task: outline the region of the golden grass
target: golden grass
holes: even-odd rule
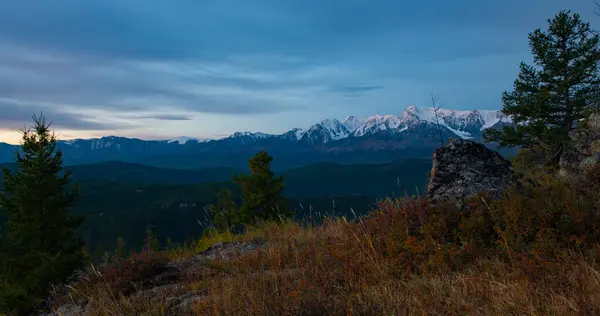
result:
[[[509,196],[490,205],[482,198],[483,203],[472,203],[470,213],[439,209],[419,198],[388,200],[379,203],[377,212],[357,222],[349,222],[344,218],[327,219],[319,226],[302,226],[292,222],[263,224],[235,237],[228,233],[207,235],[190,247],[165,251],[157,260],[172,259],[185,260],[216,243],[232,241],[252,243],[258,240],[267,241],[263,246],[253,251],[199,265],[193,274],[181,281],[182,288],[158,294],[151,298],[120,294],[113,280],[96,280],[77,287],[93,305],[91,315],[163,315],[169,306],[167,298],[195,292],[188,307],[192,315],[561,315],[600,315],[600,266],[594,261],[600,257],[600,222],[597,199],[584,204],[574,190],[551,182],[536,187],[526,196]],[[551,215],[561,219],[568,216],[571,225],[561,229]],[[146,261],[155,257],[141,255]]]
[[[565,259],[553,270],[534,280],[518,266],[493,258],[483,258],[463,270],[447,273],[429,273],[422,275],[405,273],[395,258],[383,256],[367,240],[366,235],[360,236],[358,225],[336,220],[317,228],[302,229],[297,226],[273,227],[265,234],[277,236],[275,244],[271,238],[268,248],[225,262],[216,262],[212,268],[224,271],[201,283],[206,295],[195,303],[194,312],[199,315],[446,315],[586,315],[600,313],[600,274],[597,267],[576,256]]]
[[[218,243],[231,242],[240,238],[240,236],[235,236],[230,232],[223,232],[204,236],[191,245],[172,249],[167,249],[168,258],[172,260],[184,259],[192,256],[207,249],[211,246]]]
[[[185,291],[196,291],[202,293],[191,306],[191,314],[202,315],[590,315],[600,313],[600,272],[596,265],[574,255],[561,260],[552,270],[533,280],[520,266],[493,257],[483,258],[461,270],[443,273],[431,272],[419,275],[407,272],[395,257],[387,255],[373,243],[361,224],[349,223],[342,219],[329,220],[321,226],[304,228],[292,223],[271,224],[238,237],[242,242],[262,238],[269,242],[265,248],[239,256],[229,261],[215,261],[203,268],[197,276],[187,281]],[[103,282],[87,283],[94,289],[86,289],[87,300],[94,302],[91,315],[161,315],[166,311],[166,295],[152,298],[126,297],[114,292]],[[212,237],[201,241],[200,245],[207,245],[209,241],[223,241]]]

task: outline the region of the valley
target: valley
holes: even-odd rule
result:
[[[193,170],[167,169],[140,164],[112,161],[85,165],[68,166],[72,173],[73,184],[79,186],[81,196],[74,207],[73,212],[86,215],[82,231],[91,252],[100,245],[106,249],[114,249],[117,237],[123,237],[132,249],[138,249],[144,242],[146,228],[149,224],[160,242],[164,243],[169,237],[174,243],[183,243],[188,239],[200,236],[204,228],[210,226],[210,217],[206,210],[207,205],[215,203],[217,194],[221,188],[231,189],[239,200],[239,190],[231,180],[233,175],[247,172],[246,170],[226,167]],[[346,216],[350,218],[367,214],[377,199],[387,196],[414,194],[425,190],[427,175],[431,167],[431,159],[411,159],[375,164],[352,164],[320,163],[284,170],[277,174],[284,176],[285,196],[290,200],[292,208],[296,210],[296,219],[300,221],[320,219],[325,216]],[[15,169],[15,164],[0,164],[0,168]]]
[[[433,151],[450,138],[472,139],[481,142],[483,130],[510,124],[510,120],[498,111],[471,110],[467,111],[439,109],[437,121],[433,109],[410,106],[400,115],[376,115],[365,118],[350,116],[343,120],[331,119],[322,120],[306,129],[294,129],[279,135],[256,132],[237,132],[228,137],[214,140],[197,139],[185,137],[161,141],[151,141],[113,136],[91,139],[60,140],[56,144],[63,154],[65,164],[72,173],[73,184],[79,185],[81,195],[73,211],[86,216],[82,231],[90,252],[99,247],[114,248],[117,237],[123,237],[134,250],[144,243],[145,230],[149,225],[162,243],[169,238],[177,244],[198,236],[212,223],[205,207],[216,202],[217,193],[223,188],[230,189],[238,200],[241,193],[231,180],[234,175],[248,172],[248,159],[264,149],[273,157],[272,168],[279,175],[283,176],[285,187],[284,194],[289,200],[299,222],[335,215],[353,217],[367,214],[375,202],[382,197],[425,192]],[[0,166],[13,170],[16,146],[0,143]],[[486,144],[509,157],[515,153],[516,149],[498,148],[493,144]]]

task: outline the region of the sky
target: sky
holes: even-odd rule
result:
[[[0,142],[19,143],[19,129],[30,124],[32,114],[43,112],[61,139],[86,138],[114,135],[147,139],[168,139],[180,136],[207,138],[223,137],[238,131],[281,133],[295,127],[307,127],[325,118],[341,119],[350,115],[399,114],[410,105],[428,107],[432,93],[443,107],[460,110],[501,108],[501,93],[512,87],[520,62],[531,60],[527,35],[537,28],[546,29],[547,20],[564,8],[579,13],[596,28],[600,20],[593,0],[459,0],[455,1],[435,0],[339,0],[126,0],[55,0],[51,1],[1,0],[0,5]]]

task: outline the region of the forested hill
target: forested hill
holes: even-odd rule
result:
[[[215,202],[217,194],[221,188],[230,188],[237,197],[239,193],[237,186],[231,181],[232,175],[247,171],[230,168],[216,168],[193,170],[166,169],[137,164],[114,161],[102,163],[67,167],[73,174],[73,182],[79,186],[81,195],[73,211],[87,215],[83,231],[91,251],[100,244],[111,248],[119,235],[123,236],[131,246],[136,247],[142,244],[147,224],[151,225],[158,237],[163,243],[168,236],[176,243],[201,234],[208,218],[205,209],[207,205]],[[380,164],[361,164],[347,165],[331,163],[323,163],[287,170],[280,173],[284,178],[286,195],[297,212],[297,219],[301,220],[311,213],[324,215],[331,214],[353,216],[351,209],[358,215],[367,213],[377,199],[384,196],[423,192],[432,161],[425,159],[413,159]],[[15,164],[0,165],[14,170]]]
[[[415,186],[422,188],[431,165],[431,160],[425,159],[408,159],[379,164],[350,164],[322,163],[286,170],[278,174],[284,177],[287,196],[297,198],[329,196],[334,195],[361,194],[379,196],[395,193],[403,194],[405,190],[414,191]],[[231,180],[233,175],[248,172],[237,168],[223,167],[189,170],[159,168],[140,164],[113,161],[94,164],[73,166],[66,167],[72,172],[74,182],[112,182],[121,184],[152,185],[178,185],[195,184],[211,182],[227,182]],[[0,164],[0,168],[7,168],[14,171],[16,166],[12,164]]]

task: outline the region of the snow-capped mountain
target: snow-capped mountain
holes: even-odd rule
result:
[[[195,141],[199,143],[214,141],[222,141],[230,143],[246,144],[268,139],[274,139],[303,142],[314,145],[328,143],[348,138],[368,136],[383,132],[390,134],[410,133],[413,128],[422,128],[423,124],[427,122],[430,127],[439,125],[453,133],[455,137],[467,139],[477,139],[481,137],[483,131],[499,123],[508,123],[512,121],[499,111],[491,110],[479,110],[463,111],[446,109],[420,108],[409,106],[399,115],[375,115],[363,118],[355,116],[349,116],[341,121],[337,119],[326,119],[306,128],[294,128],[280,135],[248,131],[236,132],[228,137],[219,140],[201,139],[184,136],[163,141],[170,144],[185,144],[189,141]],[[108,136],[96,139],[81,139],[62,141],[66,145],[80,146],[83,142],[95,149],[99,149],[119,145],[125,138],[113,136]]]
[[[492,127],[500,122],[510,123],[510,119],[499,111],[487,110],[458,111],[454,110],[426,108],[420,109],[414,106],[409,106],[402,114],[397,116],[391,115],[377,115],[369,117],[363,120],[353,119],[351,126],[356,128],[352,130],[352,136],[363,136],[367,134],[372,134],[381,131],[386,131],[396,133],[407,131],[418,124],[426,122],[436,125],[440,125],[448,129],[461,138],[470,139],[475,138],[479,138],[484,130]]]
[[[376,161],[386,161],[411,157],[430,157],[431,153],[440,146],[439,134],[444,140],[450,137],[472,139],[481,142],[483,131],[488,128],[497,128],[506,124],[511,124],[511,120],[499,111],[482,110],[462,111],[445,109],[419,108],[412,105],[397,115],[375,115],[362,118],[354,116],[349,116],[342,120],[332,118],[323,120],[306,128],[294,128],[282,134],[269,134],[258,132],[237,132],[225,138],[210,140],[182,137],[165,140],[144,140],[114,136],[91,139],[79,139],[59,141],[58,146],[62,151],[66,164],[83,164],[113,160],[141,163],[162,167],[189,168],[220,166],[230,166],[243,167],[247,166],[247,159],[261,149],[265,149],[276,158],[277,163],[300,165],[308,162],[337,161],[355,162]],[[0,163],[14,161],[16,146],[0,143]]]
[[[328,142],[342,139],[348,137],[351,133],[346,126],[336,119],[327,119],[313,125],[304,132],[297,134],[297,136],[301,136],[297,140],[310,143],[311,144],[323,144]]]
[[[354,116],[350,116],[341,121],[334,119],[326,119],[305,129],[296,128],[280,135],[257,133],[235,133],[229,138],[244,138],[245,142],[267,138],[282,138],[315,144],[322,144],[347,138],[368,136],[383,132],[390,134],[410,133],[410,130],[417,127],[422,128],[424,123],[435,126],[439,125],[453,133],[457,137],[468,139],[479,139],[485,129],[490,128],[499,123],[511,123],[510,119],[499,111],[491,110],[481,110],[461,111],[445,109],[419,108],[410,105],[401,115],[381,115],[377,114],[366,118],[361,118]]]

